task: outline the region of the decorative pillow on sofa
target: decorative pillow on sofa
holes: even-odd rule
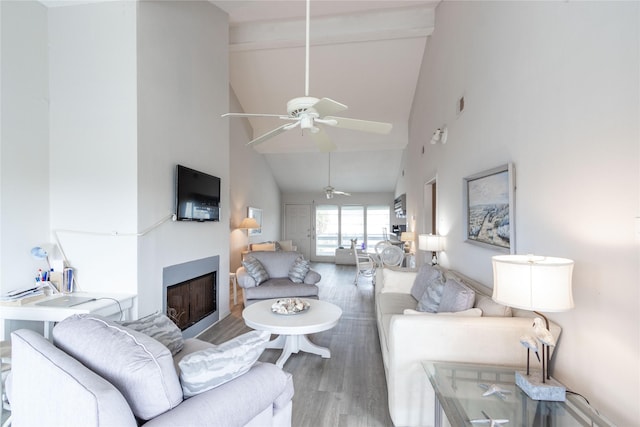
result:
[[[475,291],[462,283],[452,278],[448,278],[445,283],[443,288],[441,301],[437,312],[460,312],[471,308],[474,306],[475,298]]]
[[[287,240],[283,241],[279,241],[275,243],[280,247],[280,250],[285,251],[294,251],[294,247],[293,242],[292,240]]]
[[[309,261],[300,256],[295,261],[291,267],[289,271],[288,276],[291,281],[295,283],[303,283],[304,279],[310,268]]]
[[[265,331],[251,331],[217,346],[192,353],[184,357],[179,363],[181,383],[184,397],[188,398],[219,386],[247,372],[263,352],[270,338],[270,333]]]
[[[270,278],[268,274],[261,263],[255,258],[249,255],[242,261],[242,264],[245,268],[248,273],[255,281],[257,286]]]
[[[411,289],[411,294],[415,299],[419,301],[432,280],[441,278],[441,272],[433,266],[429,264],[423,264],[420,268],[415,278],[413,285]]]
[[[435,313],[439,311],[445,285],[444,280],[441,275],[439,275],[431,278],[422,295],[419,299],[416,309],[422,312],[426,312]]]
[[[178,326],[165,315],[159,312],[157,312],[139,319],[132,321],[116,322],[126,327],[142,333],[155,339],[166,346],[174,356],[181,351],[184,345],[184,340],[181,331]]]

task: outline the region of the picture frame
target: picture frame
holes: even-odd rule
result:
[[[256,229],[248,229],[248,236],[258,235],[262,235],[262,229],[263,221],[262,223],[263,214],[262,209],[253,207],[248,207],[247,212],[247,217],[254,218],[260,227]]]
[[[515,254],[515,195],[514,166],[511,162],[464,178],[464,231],[465,242],[508,253]]]

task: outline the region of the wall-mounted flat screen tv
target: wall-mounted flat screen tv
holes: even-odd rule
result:
[[[191,169],[181,165],[177,165],[176,170],[176,215],[178,221],[220,221],[220,178],[198,171]]]

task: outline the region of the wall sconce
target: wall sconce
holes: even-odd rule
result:
[[[446,144],[448,135],[448,129],[445,124],[442,127],[437,129],[434,132],[430,142],[431,144],[435,144],[439,143]]]
[[[437,257],[437,252],[444,251],[444,237],[440,235],[428,234],[422,234],[418,236],[419,242],[418,246],[420,250],[432,252],[432,265],[437,265],[438,262]]]

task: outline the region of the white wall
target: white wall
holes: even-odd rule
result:
[[[137,229],[137,148],[136,53],[136,3],[124,1],[49,8],[50,150],[50,165],[51,229],[57,233],[63,249],[76,274],[80,288],[87,291],[135,292],[137,284],[137,246],[135,237],[114,237],[110,233],[135,233]]]
[[[490,258],[497,252],[463,242],[462,178],[511,161],[515,164],[517,188],[515,201],[517,252],[570,258],[575,261],[573,285],[575,309],[548,316],[564,328],[555,359],[554,375],[571,389],[586,396],[593,405],[619,425],[635,425],[640,416],[640,302],[639,239],[635,228],[640,205],[639,148],[639,39],[640,5],[636,2],[442,2],[437,8],[435,32],[427,44],[412,114],[406,167],[410,170],[411,183],[407,190],[410,213],[422,224],[422,190],[424,182],[438,174],[438,230],[447,236],[446,252],[440,255],[441,263],[491,285],[492,277]],[[435,129],[447,123],[450,134],[446,145],[431,145],[427,142]],[[464,94],[467,108],[458,118],[455,112],[456,100]]]
[[[241,264],[241,252],[247,248],[247,242],[253,243],[268,241],[281,240],[281,194],[270,168],[263,156],[252,147],[246,145],[253,137],[253,132],[247,120],[238,118],[226,118],[221,120],[227,121],[230,129],[230,162],[233,166],[230,171],[231,177],[230,212],[230,271],[234,273]],[[247,215],[248,206],[263,209],[263,221],[262,234],[251,236],[248,240],[246,230],[240,230],[236,228]],[[241,106],[231,87],[229,87],[230,97],[229,112],[239,112],[243,111]]]
[[[2,258],[0,291],[30,284],[37,268],[45,264],[32,259],[28,251],[34,246],[53,241],[52,231],[56,229],[64,250],[77,275],[81,289],[139,293],[139,315],[162,309],[162,267],[220,254],[220,301],[228,301],[229,225],[230,220],[228,123],[219,116],[228,110],[228,30],[227,15],[207,2],[116,2],[71,5],[46,9],[36,1],[2,2],[2,135],[0,179],[2,184],[0,225]],[[180,223],[166,222],[143,237],[135,236],[174,212],[174,168],[178,162],[222,177],[222,219],[220,223]],[[221,304],[221,317],[229,313],[229,306]]]
[[[0,2],[0,159],[0,293],[32,285],[37,269],[46,269],[46,262],[34,259],[30,256],[30,248],[49,242],[49,178],[48,93],[47,16],[45,7],[35,2]],[[4,329],[4,322],[0,327]]]
[[[219,117],[228,110],[228,30],[227,15],[207,2],[156,1],[138,3],[138,157],[137,166],[138,198],[138,230],[147,228],[175,210],[174,170],[177,163],[221,178],[221,221],[211,223],[169,222],[139,239],[138,293],[140,314],[144,315],[162,308],[162,267],[212,256],[219,255],[220,317],[226,316],[230,309],[225,302],[229,300],[228,276],[229,266],[230,177],[229,128],[227,122]]]

